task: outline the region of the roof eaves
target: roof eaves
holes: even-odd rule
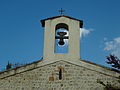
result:
[[[45,28],[45,22],[46,20],[50,20],[61,17],[65,17],[71,19],[76,20],[80,22],[80,28],[84,27],[83,26],[83,21],[69,16],[65,16],[63,15],[61,16],[56,16],[44,19],[40,20],[43,28],[44,26]]]
[[[0,74],[6,72],[13,70],[15,70],[22,67],[26,67],[26,66],[38,63],[43,61],[43,59],[35,61],[34,62],[23,65],[15,67],[10,69],[6,69],[6,70],[0,72]]]
[[[85,60],[81,59],[81,61],[95,65],[106,69],[112,71],[116,71],[114,72],[120,73],[120,71],[116,69],[110,68],[103,65],[102,65],[92,62]]]

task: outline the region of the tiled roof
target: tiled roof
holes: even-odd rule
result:
[[[0,70],[0,74],[6,72],[13,70],[15,70],[19,68],[28,66],[29,65],[36,64],[43,61],[43,59],[41,59],[30,63],[19,66],[12,68],[1,71]]]
[[[103,65],[98,64],[93,62],[81,59],[80,58],[81,61],[91,64],[104,68],[108,70],[113,71],[120,73],[120,71],[116,69],[110,68]]]
[[[120,73],[120,71],[116,69],[110,68],[99,64],[85,60],[81,59],[79,60],[93,65],[94,65],[104,68],[108,70],[113,71],[119,73]],[[20,66],[6,70],[0,72],[0,74],[4,73],[5,72],[12,71],[10,70],[15,70],[19,68],[28,66],[34,64],[36,64],[43,61],[43,59],[37,61],[35,61],[31,63]]]
[[[48,18],[41,20],[42,26],[43,28],[45,26],[45,22],[46,20],[50,20],[61,17],[65,17],[71,19],[76,20],[80,22],[80,28],[84,27],[83,26],[83,21],[69,16],[60,15],[62,16],[56,16]]]

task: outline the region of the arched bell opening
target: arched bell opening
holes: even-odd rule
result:
[[[69,37],[69,30],[68,25],[63,23],[60,23],[56,25],[55,30],[55,53],[68,53],[68,43],[69,39],[68,41]]]

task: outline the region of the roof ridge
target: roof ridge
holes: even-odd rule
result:
[[[81,61],[89,63],[94,65],[99,66],[103,68],[106,68],[107,70],[114,71],[120,73],[120,71],[116,69],[112,68],[99,64],[86,60],[80,59]]]
[[[42,24],[42,28],[43,27],[45,26],[45,22],[46,20],[50,20],[61,17],[65,17],[71,19],[76,20],[80,22],[80,28],[84,27],[83,26],[83,20],[80,20],[70,16],[60,15],[59,16],[55,16],[48,18],[40,20]]]

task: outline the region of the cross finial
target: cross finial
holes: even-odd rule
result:
[[[60,13],[60,15],[63,15],[65,11],[64,9],[63,11],[62,7],[60,10],[58,10]]]

